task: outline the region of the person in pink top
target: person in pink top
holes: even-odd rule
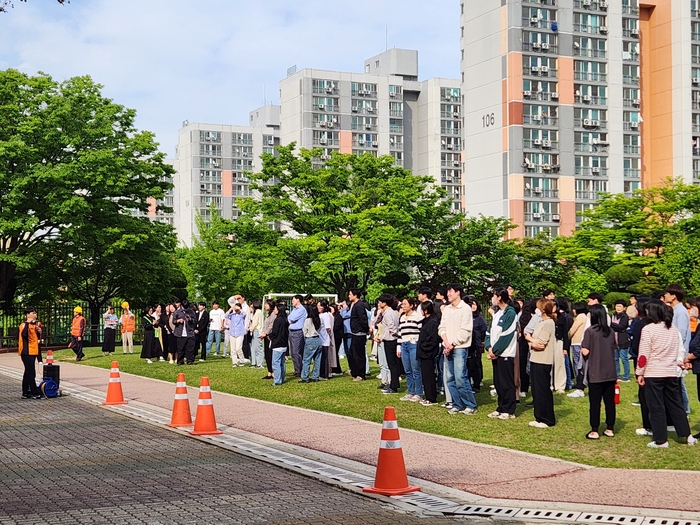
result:
[[[659,300],[651,300],[647,306],[647,315],[650,322],[641,331],[636,373],[638,383],[644,390],[654,440],[647,444],[652,448],[668,448],[667,431],[667,414],[669,415],[679,437],[686,438],[688,445],[694,445],[697,441],[691,434],[681,394],[680,374],[684,366],[685,349],[683,345],[680,333],[672,324],[674,312]]]

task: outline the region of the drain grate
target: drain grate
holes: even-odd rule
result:
[[[664,518],[658,518],[648,517],[644,520],[643,525],[700,525],[700,521],[685,520],[681,519],[679,520]]]
[[[428,510],[436,510],[452,508],[456,506],[455,502],[420,492],[416,492],[403,495],[391,498],[404,502],[409,503],[421,508]]]
[[[495,516],[500,516],[513,517],[522,509],[518,508],[504,507],[480,505],[465,505],[449,511],[447,514],[462,515],[474,515],[490,517]]]
[[[589,513],[583,512],[576,521],[587,523],[602,523],[625,524],[640,524],[646,519],[641,516],[620,515],[597,513]]]
[[[514,516],[517,518],[537,519],[544,520],[554,520],[568,522],[576,522],[582,513],[581,512],[563,511],[557,511],[527,508],[523,508]]]

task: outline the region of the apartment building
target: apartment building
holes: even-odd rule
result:
[[[391,49],[365,61],[363,72],[344,72],[306,68],[292,73],[280,82],[280,140],[282,144],[296,143],[300,148],[323,148],[318,162],[326,161],[333,152],[393,156],[396,164],[411,170],[416,174],[432,176],[438,184],[446,189],[455,211],[464,209],[461,157],[461,120],[462,110],[459,80],[438,78],[418,81],[418,51],[402,49]]]
[[[147,212],[142,212],[139,210],[134,210],[132,215],[139,217],[147,217],[151,220],[157,222],[163,222],[174,226],[174,188],[170,188],[166,193],[163,199],[147,198],[148,208]],[[165,159],[164,163],[169,165],[175,167],[176,161],[173,159]],[[173,210],[173,211],[167,213],[163,211],[162,207],[167,207]],[[172,176],[166,179],[169,183],[173,182]]]
[[[510,217],[517,226],[513,237],[533,236],[543,231],[551,235],[570,234],[581,220],[579,213],[596,205],[601,192],[630,193],[637,188],[655,186],[671,176],[681,176],[687,181],[700,182],[700,23],[697,0],[482,0],[461,3],[461,60],[465,147],[466,201],[467,212]]]
[[[260,157],[263,152],[273,153],[275,146],[279,144],[279,106],[264,106],[250,112],[250,126],[241,126],[182,122],[183,126],[179,131],[174,182],[174,200],[175,216],[174,225],[181,243],[189,247],[197,235],[196,218],[198,214],[206,220],[210,218],[213,205],[225,219],[235,219],[240,212],[235,199],[254,195],[246,173],[261,169]]]

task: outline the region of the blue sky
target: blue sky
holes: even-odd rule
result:
[[[15,68],[32,75],[41,70],[60,80],[85,73],[104,86],[104,95],[138,111],[137,127],[153,131],[167,156],[174,156],[177,133],[183,120],[246,125],[249,111],[263,104],[265,89],[268,103],[278,103],[278,83],[290,66],[353,71],[361,71],[363,60],[384,50],[387,23],[389,47],[418,49],[420,78],[438,77],[459,78],[459,0],[358,0],[354,1],[322,0],[75,0],[63,7],[53,0],[29,0],[25,3],[14,0],[15,8],[0,16],[0,69]]]

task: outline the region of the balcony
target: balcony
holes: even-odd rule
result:
[[[441,183],[444,184],[450,184],[461,185],[461,177],[457,176],[457,177],[442,176],[441,179]]]
[[[574,118],[574,127],[582,127],[588,129],[607,129],[607,121],[595,119],[587,118]]]
[[[559,99],[558,92],[554,95],[550,92],[543,92],[523,91],[523,99],[526,100],[549,101],[553,100],[556,101]]]
[[[545,139],[523,139],[523,147],[526,148],[533,149],[556,150],[559,148],[559,142]]]
[[[630,99],[626,98],[624,99],[623,100],[623,106],[626,107],[630,107],[639,108],[641,103],[641,99]]]
[[[403,126],[390,125],[389,129],[390,133],[401,134],[403,134],[404,130]]]
[[[639,77],[637,76],[623,75],[623,84],[632,85],[639,85]]]
[[[639,8],[636,6],[623,5],[625,6],[622,6],[622,13],[625,14],[638,15],[639,13]]]
[[[692,125],[692,129],[693,133],[700,133],[700,123],[693,123]]]
[[[461,162],[457,159],[455,160],[442,160],[441,162],[441,166],[444,167],[449,167],[453,169],[460,169],[461,166]]]
[[[574,31],[582,33],[595,34],[607,35],[607,30],[606,26],[600,26],[585,24],[573,23]],[[602,32],[601,28],[605,28]]]
[[[540,77],[557,78],[557,69],[546,66],[529,66],[525,65],[523,68],[523,75],[526,75]],[[547,68],[542,71],[542,67]]]
[[[441,111],[441,118],[450,119],[461,119],[461,113],[458,111]]]
[[[638,145],[624,145],[623,148],[623,152],[626,154],[639,154],[640,152],[640,146]]]
[[[238,138],[238,139],[234,137],[232,141],[232,144],[237,145],[253,145],[253,141],[251,137],[251,139],[242,139]]]
[[[700,180],[700,170],[693,170],[693,179],[696,180]]]
[[[316,146],[339,146],[339,139],[323,138],[314,138],[313,141],[313,145]]]
[[[390,116],[393,117],[400,117],[402,118],[404,114],[403,110],[390,110]]]
[[[392,100],[399,100],[397,101],[403,100],[403,94],[402,92],[398,92],[390,91],[389,94],[389,98]]]
[[[525,197],[548,198],[558,198],[558,189],[545,189],[535,187],[537,188],[526,188],[524,193]]]
[[[560,166],[556,164],[553,165],[549,164],[543,164],[523,163],[522,167],[526,173],[542,173],[546,174],[559,172]]]
[[[626,131],[639,131],[640,129],[640,124],[639,122],[627,121],[623,121],[623,130]]]
[[[597,167],[583,166],[579,166],[575,168],[575,174],[585,176],[608,176],[608,167]]]
[[[574,80],[585,81],[606,82],[607,78],[607,74],[605,73],[592,72],[582,71],[574,71]]]
[[[365,90],[361,90],[353,89],[350,94],[354,97],[356,97],[377,98],[377,91]]]
[[[353,123],[352,125],[351,123],[351,130],[356,131],[374,131],[378,130],[376,125],[368,124],[357,124]]]
[[[403,150],[403,142],[395,142],[397,141],[391,142],[390,140],[390,149],[392,150],[399,151]]]
[[[443,143],[441,149],[444,151],[460,151],[461,149],[461,143]]]
[[[557,213],[542,212],[528,213],[526,212],[524,215],[524,220],[527,222],[559,222],[559,214]]]
[[[319,104],[314,104],[313,106],[313,110],[315,111],[328,112],[339,112],[340,110],[339,106],[335,105]]]
[[[594,153],[603,152],[607,152],[609,145],[606,141],[601,143],[575,143],[575,151],[580,152],[587,152]]]
[[[692,155],[695,157],[700,157],[700,146],[693,146],[692,149]]]
[[[626,178],[640,178],[640,171],[639,169],[629,168],[625,168],[623,171],[623,176]]]
[[[313,89],[313,93],[315,94],[319,94],[338,95],[339,91],[337,87],[332,88],[330,87],[326,87],[314,86]]]
[[[555,6],[556,4],[556,0],[523,0],[523,3],[530,3],[538,5],[542,5]]]
[[[559,119],[554,117],[547,117],[536,115],[526,115],[522,118],[524,119],[524,124],[544,126],[557,126]]]
[[[626,61],[632,61],[637,62],[641,59],[639,59],[639,54],[637,53],[631,52],[627,52],[623,51],[623,60]]]
[[[599,191],[576,191],[575,193],[575,197],[576,199],[597,201],[599,198]]]
[[[461,129],[457,128],[441,128],[441,134],[444,135],[460,135],[461,133]],[[390,129],[391,134],[392,133],[398,133],[398,131],[394,131]],[[401,133],[403,132],[402,130]]]
[[[607,9],[607,7],[601,8],[599,4],[601,2],[591,2],[586,5],[582,0],[574,0],[574,8],[580,9],[584,9],[587,11],[603,10],[603,11]]]
[[[581,103],[589,105],[607,105],[607,97],[602,97],[587,95],[575,95],[574,99],[576,103]]]
[[[522,19],[522,26],[525,28],[533,28],[546,29],[550,29],[552,24],[557,22],[553,20],[535,20],[534,18],[524,17]]]
[[[582,48],[574,48],[574,56],[586,57],[595,58],[606,58],[607,54],[605,50],[601,50]]]
[[[691,39],[695,41],[700,41],[700,32],[692,32],[691,35]]]
[[[639,38],[639,29],[637,28],[623,28],[622,32],[623,36],[623,37],[630,38]]]
[[[522,49],[523,51],[533,53],[554,54],[558,54],[558,45],[548,44],[550,43],[532,42],[523,42]]]

